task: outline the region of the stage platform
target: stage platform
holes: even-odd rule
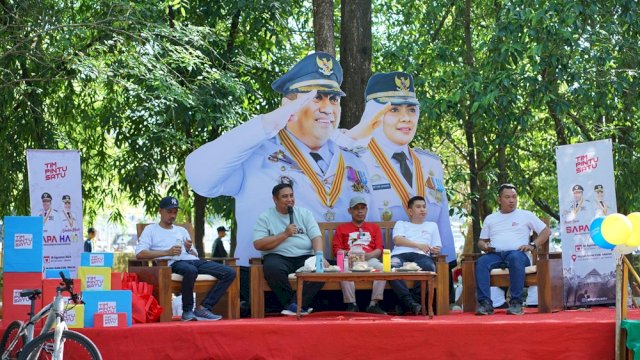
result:
[[[143,359],[234,359],[350,359],[404,359],[424,358],[437,359],[590,359],[614,359],[615,321],[615,310],[611,308],[595,307],[587,310],[566,311],[550,314],[538,314],[536,309],[527,309],[524,316],[505,315],[505,309],[497,309],[495,315],[482,317],[456,312],[446,316],[435,316],[432,320],[421,316],[389,316],[361,313],[327,312],[314,313],[298,321],[293,317],[271,317],[264,319],[223,320],[215,322],[182,322],[139,324],[129,328],[99,329],[79,329],[96,343],[106,360]],[[640,319],[640,311],[634,309],[629,311],[629,318]]]

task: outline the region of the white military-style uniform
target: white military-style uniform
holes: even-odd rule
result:
[[[51,208],[47,211],[43,208],[38,212],[38,216],[42,216],[45,225],[48,223],[52,223],[59,220],[59,214],[58,210]]]
[[[260,115],[224,134],[217,139],[198,148],[187,157],[185,167],[186,178],[194,191],[203,196],[212,197],[223,195],[233,196],[236,200],[236,216],[238,227],[237,237],[238,241],[234,256],[239,258],[239,265],[247,265],[250,257],[259,257],[260,253],[253,247],[252,236],[253,229],[260,214],[268,208],[273,206],[271,191],[276,184],[284,182],[292,183],[296,201],[296,205],[310,210],[318,222],[344,222],[352,220],[347,210],[351,197],[358,195],[369,201],[371,194],[365,175],[365,166],[355,154],[340,148],[330,139],[319,152],[328,166],[324,174],[315,160],[309,154],[308,148],[288,132],[284,131],[299,150],[324,188],[326,194],[330,191],[336,180],[336,174],[340,174],[339,159],[341,154],[344,162],[341,179],[342,183],[334,203],[329,206],[325,205],[317,194],[316,189],[303,170],[304,165],[296,161],[277,132],[267,133],[263,124],[263,117]]]
[[[594,203],[595,213],[595,217],[601,217],[606,216],[612,213],[615,213],[615,210],[610,207],[606,201],[601,201],[595,200]]]
[[[578,223],[589,224],[594,217],[594,213],[592,209],[592,206],[590,201],[583,198],[580,202],[576,202],[575,200],[571,200],[567,205],[563,212],[564,218],[564,223]]]
[[[71,210],[67,211],[64,209],[62,209],[57,212],[62,215],[60,215],[60,220],[62,224],[63,229],[67,229],[71,230],[77,227],[77,221],[75,215],[70,211]]]
[[[395,170],[401,183],[407,190],[409,198],[418,195],[417,186],[424,186],[424,194],[427,204],[427,214],[426,221],[435,222],[438,226],[442,243],[442,254],[447,255],[447,262],[456,260],[454,241],[449,216],[449,207],[444,185],[444,172],[440,158],[434,153],[417,148],[413,150],[420,161],[424,177],[424,184],[417,184],[417,174],[415,170],[415,165],[407,145],[399,146],[393,143],[378,129],[375,133],[377,143]],[[370,147],[358,152],[367,167],[367,178],[371,187],[374,201],[369,207],[369,214],[373,221],[388,221],[409,220],[405,207],[392,182],[385,172],[382,165],[377,161]],[[400,166],[398,162],[391,158],[392,154],[401,150],[407,155],[407,159],[413,175],[413,186],[410,186],[400,173]]]

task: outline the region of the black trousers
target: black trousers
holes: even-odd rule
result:
[[[303,266],[305,261],[310,255],[295,257],[288,257],[277,254],[268,254],[263,256],[263,268],[265,279],[283,307],[287,307],[289,304],[297,302],[295,290],[291,288],[289,281],[288,275],[295,272],[299,268]],[[304,284],[303,291],[303,298],[302,306],[307,307],[312,303],[313,299],[319,290],[323,287],[324,283],[309,282]]]

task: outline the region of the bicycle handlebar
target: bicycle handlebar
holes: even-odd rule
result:
[[[65,276],[63,271],[60,271],[59,274],[62,280],[60,284],[64,286],[59,290],[64,291],[68,291],[71,296],[71,300],[76,304],[85,304],[84,301],[80,300],[78,294],[74,293],[73,290],[73,279],[67,279]]]

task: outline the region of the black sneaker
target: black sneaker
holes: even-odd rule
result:
[[[348,303],[345,310],[347,312],[359,312],[359,308],[358,308],[357,304],[353,303]]]
[[[420,304],[416,303],[412,303],[410,308],[412,313],[417,316],[418,315],[420,315],[422,310],[422,306]]]
[[[490,315],[494,313],[494,310],[492,305],[487,301],[482,301],[479,305],[476,310],[476,315]]]
[[[511,302],[509,307],[506,312],[507,314],[512,315],[523,315],[524,313],[522,303],[516,301],[512,301],[514,302]]]
[[[383,310],[382,310],[378,304],[376,304],[374,305],[368,306],[366,310],[367,313],[379,314],[383,315],[387,315],[387,313]]]

